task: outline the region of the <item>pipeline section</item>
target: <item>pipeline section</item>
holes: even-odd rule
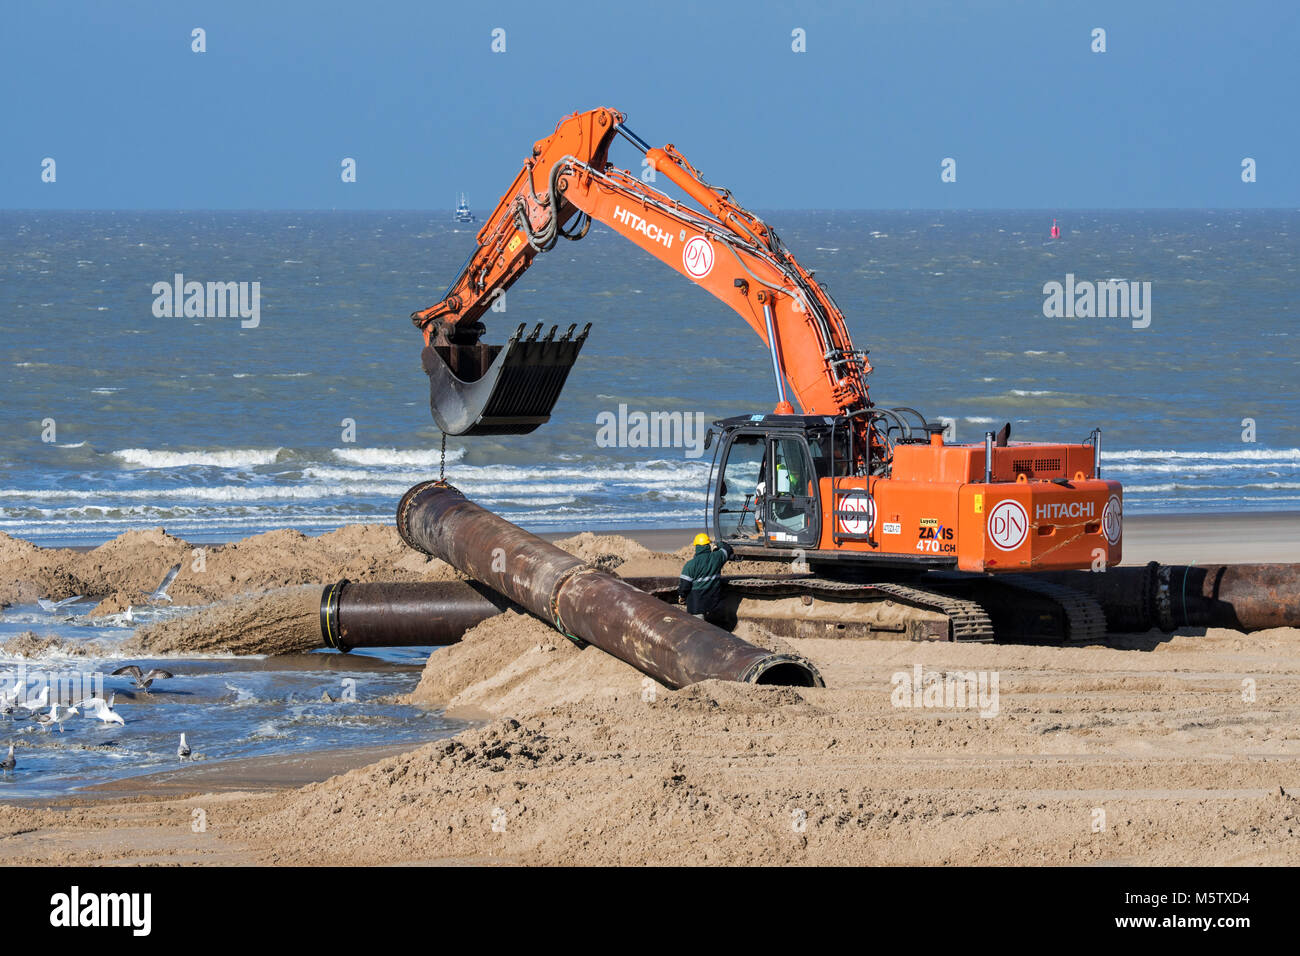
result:
[[[452,486],[434,481],[414,485],[401,499],[397,513],[397,529],[404,542],[414,549],[439,558],[550,624],[577,642],[590,643],[673,689],[709,679],[792,686],[821,687],[825,683],[814,665],[799,656],[769,652],[663,602],[615,576],[593,568],[559,548],[471,502]]]
[[[1153,562],[1141,567],[1115,567],[1102,572],[1069,571],[1035,575],[1091,595],[1102,607],[1109,631],[1120,633],[1142,633],[1156,627],[1167,633],[1183,626],[1228,628],[1246,632],[1281,627],[1300,627],[1300,564],[1251,564],[1195,566],[1163,565]]]
[[[323,588],[320,610],[320,626],[324,646],[345,652],[357,647],[437,646],[459,642],[466,631],[483,621],[513,607],[511,603],[476,582],[352,582],[345,579]]]
[[[1092,596],[1101,605],[1109,633],[1144,633],[1154,628],[1169,632],[1181,627],[1223,627],[1246,632],[1278,627],[1300,627],[1300,564],[1175,566],[1152,563],[1144,567],[1115,567],[1103,573],[1068,571],[1035,575]],[[324,646],[344,651],[357,647],[436,646],[457,643],[471,627],[507,609],[527,611],[477,581],[387,583],[344,581],[324,587],[320,610],[320,627]],[[670,604],[676,600],[676,578],[621,578],[622,583]],[[582,563],[566,555],[570,566]]]

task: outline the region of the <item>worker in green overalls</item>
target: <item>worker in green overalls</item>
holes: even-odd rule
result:
[[[684,599],[689,613],[702,620],[717,606],[722,594],[721,569],[733,555],[732,549],[724,542],[714,548],[707,533],[699,533],[694,540],[694,554],[684,565],[679,581],[679,596]]]

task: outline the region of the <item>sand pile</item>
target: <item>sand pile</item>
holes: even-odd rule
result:
[[[616,699],[619,695],[641,694],[643,680],[664,689],[634,669],[594,647],[580,648],[548,625],[530,616],[510,611],[483,622],[467,632],[461,642],[433,653],[409,702],[430,709],[445,709],[450,716],[472,719],[498,713],[527,712],[549,702],[603,698]]]
[[[319,614],[322,587],[301,585],[276,589],[256,597],[230,599],[183,616],[140,627],[121,647],[128,654],[146,656],[198,654],[271,655],[302,652],[322,647]]]
[[[588,531],[578,535],[555,541],[555,545],[594,567],[613,574],[629,560],[646,560],[657,556],[639,543],[617,535],[597,535]]]
[[[460,645],[433,654],[414,699],[487,712],[489,724],[295,793],[273,811],[248,824],[252,842],[273,862],[497,860],[533,863],[912,863],[1300,863],[1300,641],[1298,632],[1188,632],[1152,641],[1149,651],[804,639],[796,647],[824,672],[829,689],[757,687],[709,681],[672,693],[594,649],[579,650],[531,618],[512,614],[483,623]],[[978,671],[999,676],[999,709],[990,718],[960,707],[895,707],[893,676],[918,666],[941,673]],[[1254,675],[1255,697],[1242,700],[1245,675]]]
[[[393,527],[357,524],[315,538],[290,530],[279,530],[224,545],[198,548],[159,529],[128,532],[90,552],[40,548],[0,533],[0,605],[33,602],[40,596],[57,600],[79,594],[106,599],[98,614],[117,613],[128,605],[144,603],[144,594],[154,589],[172,565],[182,565],[169,594],[178,605],[203,605],[236,595],[295,585],[328,583],[345,576],[352,580],[450,580],[458,576],[451,567],[405,548]]]

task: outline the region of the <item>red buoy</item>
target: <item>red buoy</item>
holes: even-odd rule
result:
[[[1057,224],[1057,220],[1054,218],[1050,234],[1052,239],[1056,239],[1060,238],[1060,229]]]

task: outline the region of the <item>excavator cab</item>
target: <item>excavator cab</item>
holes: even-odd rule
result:
[[[527,434],[548,420],[590,330],[590,322],[575,336],[576,322],[561,336],[556,325],[544,338],[539,323],[527,337],[522,323],[504,346],[480,342],[483,325],[474,322],[474,328],[453,330],[454,337],[439,333],[422,352],[422,365],[430,380],[430,408],[438,427],[447,435],[484,435]]]
[[[829,469],[830,419],[821,417],[768,415],[719,421],[723,433],[714,507],[714,527],[719,538],[730,543],[782,550],[816,546],[820,536],[821,510],[818,495],[818,481]]]

